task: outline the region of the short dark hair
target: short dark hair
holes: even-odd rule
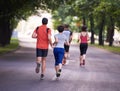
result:
[[[63,32],[64,30],[64,26],[61,25],[57,27],[57,29],[59,32]]]
[[[83,25],[81,29],[83,30],[81,31],[87,31],[87,26],[85,25]]]
[[[48,19],[47,18],[43,18],[42,20],[42,24],[46,25],[48,23]]]
[[[68,28],[70,26],[68,24],[64,24],[64,28]]]

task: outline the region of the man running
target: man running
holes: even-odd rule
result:
[[[40,67],[41,65],[41,79],[45,78],[44,77],[46,66],[46,56],[47,58],[49,43],[52,47],[51,31],[48,27],[47,29],[48,19],[47,18],[43,18],[42,21],[42,25],[36,28],[33,33],[32,36],[32,38],[36,38],[37,39],[36,48],[36,58],[37,56],[36,61],[36,68],[35,69],[36,73],[39,73]]]

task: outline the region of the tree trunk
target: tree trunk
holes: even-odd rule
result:
[[[86,25],[86,20],[84,15],[83,18],[83,25]]]
[[[112,46],[113,44],[114,38],[113,40],[114,32],[114,24],[115,26],[114,21],[111,15],[110,17],[111,24],[110,31],[110,35],[109,42],[109,46]]]
[[[107,28],[107,33],[106,38],[106,42],[109,42],[110,38],[110,25],[108,25]]]
[[[95,43],[94,36],[94,29],[93,31],[94,27],[94,23],[93,16],[92,14],[90,17],[90,25],[91,37],[91,44],[94,44]]]
[[[105,22],[105,14],[103,12],[103,16],[100,18],[102,18],[101,21],[99,33],[99,45],[104,45],[104,40],[103,33]]]
[[[3,47],[6,45],[10,44],[10,41],[12,33],[12,29],[10,29],[10,21],[9,23],[10,19],[9,18],[3,17],[0,19],[0,46],[4,46]]]

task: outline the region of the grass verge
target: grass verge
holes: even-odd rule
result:
[[[12,38],[11,41],[10,45],[6,45],[5,47],[0,47],[0,55],[14,50],[18,48],[19,44],[17,39]]]
[[[120,54],[120,47],[114,46],[109,46],[107,45],[101,46],[97,44],[89,44],[92,46],[104,49],[117,54]]]

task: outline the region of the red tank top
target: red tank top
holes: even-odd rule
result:
[[[87,43],[87,33],[84,37],[81,33],[80,37],[81,43]]]

